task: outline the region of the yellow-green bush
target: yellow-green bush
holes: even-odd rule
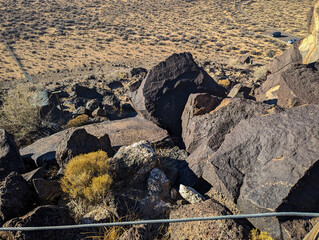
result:
[[[269,233],[261,231],[257,229],[252,229],[250,233],[249,239],[252,240],[274,240],[270,235]]]
[[[68,122],[66,126],[69,127],[77,127],[85,125],[89,120],[89,116],[85,114],[83,114],[76,117],[77,118],[72,119]]]
[[[64,176],[61,180],[61,186],[62,190],[66,193],[72,198],[83,198],[88,200],[91,202],[96,202],[105,196],[106,192],[110,187],[112,180],[107,172],[109,168],[108,161],[108,157],[106,152],[102,151],[97,151],[99,152],[94,152],[77,156],[70,160],[65,169]]]

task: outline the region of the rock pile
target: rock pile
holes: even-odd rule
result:
[[[2,226],[26,226],[72,224],[76,221],[84,223],[103,222],[126,217],[134,213],[137,219],[196,217],[227,214],[292,211],[319,212],[319,190],[317,186],[319,165],[319,98],[318,63],[306,64],[293,64],[280,74],[280,88],[270,84],[270,77],[257,94],[261,94],[266,89],[265,95],[273,97],[275,88],[278,93],[278,105],[255,100],[251,94],[239,94],[246,86],[233,86],[228,97],[224,88],[217,83],[200,67],[195,63],[190,52],[173,55],[150,70],[142,81],[131,88],[131,107],[141,116],[90,124],[61,131],[18,150],[11,136],[4,130],[0,130],[0,176],[2,180],[0,187],[0,218]],[[250,229],[255,228],[268,232],[276,239],[302,239],[319,219],[273,218],[264,219],[234,220],[221,220],[213,222],[179,223],[170,224],[170,239],[248,239]],[[77,155],[103,150],[108,154],[108,173],[113,181],[103,199],[92,209],[85,209],[76,220],[67,209],[66,198],[60,187],[60,181],[69,160]],[[102,109],[110,113],[107,106],[125,109],[107,90],[75,85],[72,98],[77,107],[74,114],[85,113],[94,116]],[[18,232],[1,232],[1,237],[8,239],[75,239],[82,236],[80,231],[43,232]],[[143,225],[125,229],[120,239],[150,239],[162,233],[158,225]],[[135,69],[131,74],[146,75],[144,69]],[[291,49],[286,58],[293,59],[297,58]],[[122,117],[131,115],[122,111]],[[173,144],[186,147],[181,149]]]

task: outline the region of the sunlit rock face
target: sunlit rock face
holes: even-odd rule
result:
[[[302,40],[299,46],[299,50],[302,56],[302,59],[304,64],[308,64],[317,61],[319,58],[319,40],[318,42],[319,34],[319,0],[315,0],[314,2],[314,6],[312,8],[308,17],[308,31],[310,35]]]

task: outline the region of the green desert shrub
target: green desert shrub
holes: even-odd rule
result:
[[[23,138],[32,132],[34,132],[40,129],[42,122],[40,118],[40,107],[38,98],[41,94],[40,93],[41,91],[30,85],[26,84],[21,84],[10,90],[3,96],[3,103],[0,109],[0,127],[6,130],[15,136],[18,140]]]
[[[103,151],[94,152],[77,156],[70,160],[65,169],[64,176],[61,180],[61,187],[63,191],[69,195],[73,199],[79,198],[86,199],[91,203],[96,203],[104,197],[112,182],[112,180],[108,173],[109,166],[107,153]]]

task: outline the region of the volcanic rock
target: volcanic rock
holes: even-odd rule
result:
[[[250,228],[250,224],[245,220],[237,221],[239,220],[218,220],[214,221],[200,221],[180,223],[170,223],[171,234],[171,238],[176,240],[193,239],[223,239],[227,240],[240,239],[248,239],[248,236]],[[178,208],[171,211],[170,214],[170,219],[186,218],[199,217],[204,217],[224,215],[231,215],[232,213],[224,207],[215,201],[211,199],[200,203],[191,204],[179,206]]]
[[[214,153],[202,169],[203,173],[202,177],[207,181],[218,191],[236,203],[242,213],[251,213],[283,211],[304,211],[315,212],[319,210],[319,188],[313,184],[319,180],[317,172],[319,168],[319,151],[318,147],[319,141],[319,105],[306,105],[275,114],[242,120],[226,137],[219,149]],[[279,223],[275,217],[265,219],[250,219],[254,226],[269,233],[276,238],[281,235]]]
[[[179,136],[181,133],[181,116],[188,98],[191,93],[196,93],[203,92],[223,97],[225,94],[225,89],[217,84],[208,74],[195,63],[191,54],[189,53],[182,53],[180,54],[174,54],[167,59],[151,69],[141,84],[137,91],[131,93],[131,99],[136,110],[147,119],[168,130],[171,134]]]
[[[35,199],[35,194],[21,175],[15,172],[11,172],[5,179],[1,184],[0,189],[0,223],[2,224],[6,221],[14,217],[20,216],[26,213],[30,210]]]
[[[100,150],[107,152],[108,156],[113,156],[113,149],[111,148],[109,136],[106,134],[100,137],[97,137],[88,133],[84,128],[80,128],[78,129],[71,129],[65,132],[65,136],[62,140],[57,149],[56,154],[56,160],[60,167],[65,166],[70,159],[78,155],[92,152]]]
[[[54,206],[46,205],[44,206],[40,206],[25,215],[21,217],[12,219],[4,224],[4,227],[23,227],[46,226],[69,225],[75,224],[70,216],[67,209]],[[64,240],[73,240],[78,239],[74,230],[67,229],[69,230],[59,230],[37,231],[15,231],[1,232],[0,237],[10,240],[33,240],[37,239]]]
[[[223,100],[220,104],[216,97],[202,94],[195,94],[190,96],[182,116],[182,120],[183,132],[182,136],[187,152],[192,153],[202,142],[206,142],[213,152],[217,150],[224,140],[225,135],[231,131],[241,120],[272,113],[273,112],[278,111],[278,108],[267,104],[257,102],[252,100],[235,98],[231,99],[227,98]],[[203,97],[204,95],[207,98],[211,98],[214,103],[205,111],[201,111],[205,114],[195,115],[196,109],[203,109],[208,108],[198,100],[196,100]]]
[[[20,155],[17,147],[13,139],[13,136],[9,134],[4,130],[0,128],[0,180],[4,179],[11,171],[15,171],[21,173],[25,170],[25,167]]]
[[[315,62],[307,65],[297,64],[292,67],[284,72],[282,74],[278,96],[278,105],[283,106],[281,107],[289,108],[306,104],[319,104],[319,62]]]
[[[152,143],[161,141],[169,136],[166,131],[160,128],[153,123],[139,117],[134,117],[121,120],[102,122],[103,123],[92,124],[74,129],[80,129],[84,128],[88,133],[99,138],[108,133],[112,147],[127,146],[139,141],[144,140],[150,141]],[[37,166],[52,165],[56,164],[55,156],[59,145],[69,130],[62,131],[45,138],[43,138],[24,148],[20,149],[20,152],[24,159],[33,160]]]

